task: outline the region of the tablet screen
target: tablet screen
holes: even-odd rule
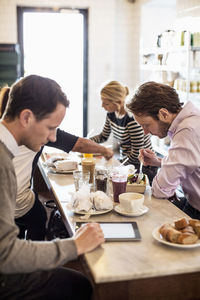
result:
[[[117,222],[113,223],[109,222],[101,222],[99,223],[103,231],[104,235],[106,241],[132,241],[141,240],[141,238],[139,230],[136,222],[124,223]],[[82,225],[84,224],[80,224],[80,226]]]
[[[133,227],[132,224],[128,223],[102,223],[100,225],[103,231],[105,239],[114,238],[135,238],[135,232]]]

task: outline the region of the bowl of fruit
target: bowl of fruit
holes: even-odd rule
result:
[[[147,185],[148,185],[148,179],[147,175],[144,174],[142,179],[138,182],[137,183],[138,175],[139,174],[129,174],[127,179],[127,183],[126,192],[133,192],[140,193],[144,193]]]

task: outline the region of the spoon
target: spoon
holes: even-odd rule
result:
[[[119,165],[122,166],[128,161],[129,157],[128,157]]]
[[[141,161],[140,160],[140,165],[138,177],[136,183],[138,183],[142,180],[144,175],[143,174],[142,170],[143,166],[143,162]]]
[[[91,214],[86,214],[82,216],[80,216],[80,219],[84,220],[88,220],[90,218]]]

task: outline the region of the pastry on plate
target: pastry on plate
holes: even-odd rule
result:
[[[196,243],[197,241],[200,237],[200,221],[192,219],[188,220],[185,218],[181,218],[181,219],[174,221],[174,225],[169,224],[165,224],[160,227],[159,232],[165,240],[166,240],[172,243],[182,244],[187,245]]]

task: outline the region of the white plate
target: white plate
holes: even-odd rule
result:
[[[122,215],[127,216],[133,217],[136,216],[140,216],[148,212],[149,208],[144,205],[142,207],[139,211],[135,212],[127,212],[122,209],[120,203],[118,206],[117,204],[114,208],[115,211]]]
[[[200,246],[200,239],[194,244],[186,244],[188,245],[180,244],[172,243],[165,240],[159,232],[159,229],[160,227],[156,228],[155,228],[152,233],[153,238],[159,242],[165,244],[169,246],[178,248],[187,249],[195,248]]]
[[[113,210],[111,209],[104,210],[100,210],[90,209],[92,210],[87,211],[89,212],[83,211],[76,212],[75,209],[73,212],[77,214],[84,215],[98,215],[107,213]]]
[[[48,167],[48,170],[53,173],[60,174],[69,174],[74,173],[72,172],[79,169],[67,170],[58,170],[54,167]]]
[[[94,156],[92,157],[98,156],[102,156],[102,154],[100,153],[90,153]],[[81,153],[77,154],[81,157],[83,157],[83,154]]]
[[[93,153],[93,156],[102,156],[102,154],[100,153]]]

